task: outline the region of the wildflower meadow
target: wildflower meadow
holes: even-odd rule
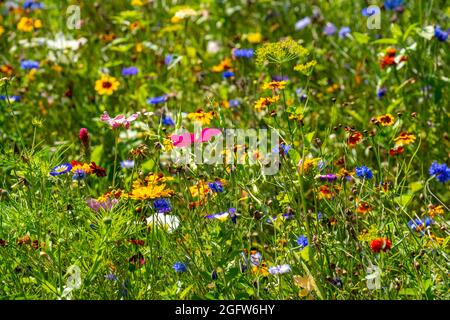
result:
[[[450,2],[443,0],[304,1],[290,0],[120,0],[96,1],[0,0],[0,300],[384,300],[450,300],[450,166],[449,115],[450,87]]]

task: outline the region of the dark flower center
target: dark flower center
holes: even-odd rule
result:
[[[104,81],[106,82],[103,82],[102,87],[103,85],[103,88],[107,89],[112,87],[112,83],[108,81]]]

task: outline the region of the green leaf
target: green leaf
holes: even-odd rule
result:
[[[406,295],[415,296],[417,293],[417,289],[411,288],[404,288],[406,289],[402,289],[399,291],[399,295]]]
[[[406,207],[409,202],[413,199],[414,195],[412,194],[406,194],[399,196],[394,199],[397,203],[403,207]]]
[[[98,164],[101,163],[101,160],[103,152],[103,145],[99,145],[95,147],[94,147],[91,153],[91,161],[92,161]]]
[[[359,44],[366,44],[368,43],[370,38],[368,34],[365,34],[357,32],[353,32],[352,35]]]
[[[393,38],[398,39],[400,39],[402,37],[403,33],[399,25],[393,23],[390,27]]]
[[[347,113],[360,122],[360,123],[364,123],[364,122],[363,118],[359,115],[359,113],[353,110],[347,109],[345,109],[346,114]]]
[[[189,292],[193,287],[194,285],[192,284],[185,289],[183,291],[180,295],[180,299],[183,299]]]
[[[301,251],[301,256],[303,260],[308,261],[309,261],[309,248],[308,246],[306,247],[302,250]]]
[[[153,159],[151,159],[147,161],[142,164],[142,169],[146,171],[152,171],[155,165],[155,163]]]
[[[409,184],[410,189],[412,193],[418,192],[418,191],[422,190],[424,186],[422,182],[420,181],[415,181],[417,182],[413,182]]]
[[[390,44],[394,45],[398,43],[398,40],[393,38],[384,38],[376,40],[372,42],[370,43],[372,44]]]

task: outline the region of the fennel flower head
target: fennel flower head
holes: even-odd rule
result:
[[[272,43],[266,43],[262,46],[256,50],[256,63],[259,65],[263,65],[266,61],[269,63],[282,64],[294,60],[305,57],[309,55],[309,50],[300,45],[299,43],[290,38],[288,38]]]

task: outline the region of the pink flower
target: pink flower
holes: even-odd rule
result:
[[[86,200],[87,205],[94,211],[98,213],[100,209],[102,209],[106,211],[110,211],[118,202],[118,200],[114,198],[112,200],[111,198],[107,198],[107,200],[102,202],[92,198]]]
[[[175,147],[183,148],[184,147],[189,146],[193,143],[201,143],[209,141],[212,137],[217,135],[221,135],[222,133],[219,129],[213,128],[206,128],[201,131],[200,137],[196,137],[193,133],[186,132],[180,135],[173,135],[170,137]]]
[[[105,111],[103,115],[100,118],[101,121],[106,122],[110,125],[112,129],[115,129],[121,126],[122,126],[126,129],[129,129],[130,125],[130,123],[138,118],[138,114],[137,113],[133,114],[127,118],[123,114],[119,115],[114,118],[110,117],[107,111]]]

